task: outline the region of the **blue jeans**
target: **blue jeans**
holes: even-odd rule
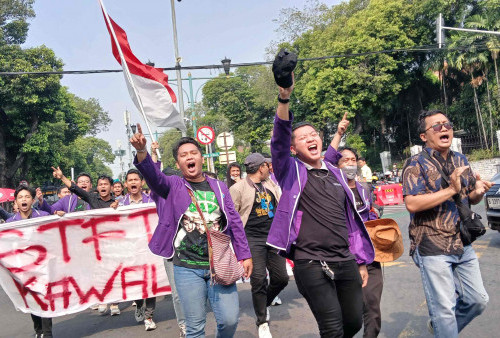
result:
[[[448,255],[420,256],[417,249],[412,257],[420,270],[429,313],[432,323],[435,337],[444,337],[449,338],[458,337],[458,333],[470,322],[484,311],[489,299],[488,295],[483,285],[477,257],[471,245],[464,247],[463,255]]]
[[[174,278],[177,290],[184,312],[186,323],[186,337],[205,337],[206,309],[206,303],[208,299],[213,310],[217,324],[216,337],[233,337],[236,331],[239,317],[239,300],[236,285],[235,283],[228,286],[211,284],[209,270],[205,269],[192,269],[174,265]]]

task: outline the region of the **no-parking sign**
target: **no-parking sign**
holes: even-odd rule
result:
[[[197,131],[197,136],[196,134],[197,139],[201,144],[205,145],[209,144],[213,142],[215,138],[215,133],[213,129],[211,127],[207,126],[201,126]]]

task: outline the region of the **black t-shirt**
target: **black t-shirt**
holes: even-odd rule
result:
[[[355,186],[354,188],[350,188],[354,195],[355,199],[356,209],[359,210],[363,208],[364,207],[364,203],[361,197],[357,188]]]
[[[208,246],[207,238],[204,224],[194,203],[191,203],[185,212],[179,225],[179,229],[174,241],[175,253],[172,262],[176,265],[190,268],[201,269],[209,269]],[[200,182],[189,182],[194,191],[194,193],[209,229],[214,228],[218,230],[224,228],[225,221],[216,197],[207,180]]]
[[[346,195],[343,188],[336,178],[329,170],[315,169],[310,169],[308,173],[307,181],[299,201],[298,210],[302,212],[302,217],[300,229],[296,242],[293,255],[295,260],[301,259],[320,260],[329,262],[344,261],[355,259],[349,250],[348,231],[346,224]]]
[[[255,189],[255,197],[251,212],[249,215],[245,228],[245,232],[247,237],[263,239],[267,239],[268,234],[273,220],[276,207],[276,199],[272,192],[265,188],[262,183],[256,184],[258,189]]]

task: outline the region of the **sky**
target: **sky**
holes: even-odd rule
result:
[[[192,66],[218,64],[226,57],[237,63],[266,61],[266,48],[274,41],[279,40],[278,25],[272,20],[279,18],[280,9],[294,7],[301,9],[309,2],[305,0],[183,0],[174,2],[176,16],[179,54],[182,58],[181,66]],[[36,17],[30,21],[30,28],[27,41],[22,47],[46,46],[54,50],[56,56],[62,59],[67,70],[121,69],[111,53],[110,38],[97,0],[36,0],[34,7]],[[142,62],[153,61],[157,67],[175,67],[175,58],[172,27],[171,0],[103,0],[108,13],[126,32],[133,52]],[[130,110],[132,123],[143,122],[129,95],[122,72],[103,74],[65,75],[61,82],[73,93],[84,99],[96,98],[113,120],[106,131],[97,135],[108,141],[115,151],[121,142],[122,149],[129,150],[124,119],[124,110]],[[215,77],[223,70],[192,70],[192,77]],[[111,167],[116,178],[121,170],[118,157]],[[206,80],[195,80],[193,84],[194,94]],[[336,4],[341,0],[322,0],[328,6]],[[175,71],[168,71],[169,80],[176,79]],[[189,92],[188,81],[183,81],[183,89]],[[124,161],[127,171],[129,159],[127,151]],[[196,101],[201,101],[201,89],[196,97]],[[184,106],[188,106],[188,98],[184,95]],[[187,78],[187,71],[182,71],[182,78]],[[177,86],[172,87],[177,94]]]

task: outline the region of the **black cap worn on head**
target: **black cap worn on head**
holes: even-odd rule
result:
[[[276,82],[278,86],[284,88],[288,88],[292,86],[293,82],[292,73],[296,66],[297,62],[297,55],[285,49],[281,49],[277,55],[273,63],[272,69],[274,76]]]
[[[270,159],[266,159],[262,154],[258,153],[253,153],[249,155],[246,158],[244,163],[247,168],[252,167],[257,167],[261,165],[266,162],[270,162]]]

